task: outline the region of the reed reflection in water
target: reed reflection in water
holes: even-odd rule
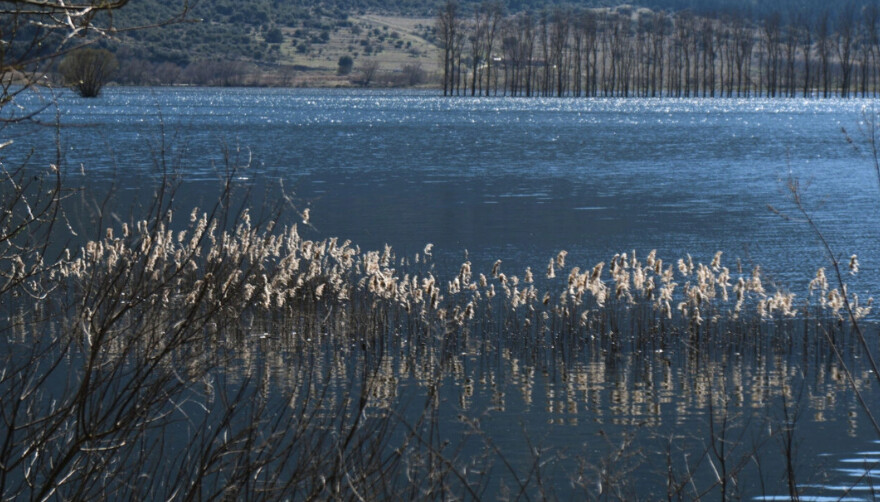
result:
[[[658,338],[631,331],[612,334],[515,331],[487,332],[475,326],[455,331],[411,331],[386,323],[377,337],[359,337],[351,319],[345,317],[314,332],[303,326],[286,326],[283,332],[264,325],[239,334],[236,343],[237,362],[226,371],[245,375],[261,364],[271,376],[273,392],[296,397],[305,393],[301,382],[315,382],[314,374],[326,375],[327,411],[338,409],[353,379],[369,367],[369,382],[360,390],[367,393],[365,415],[392,421],[397,429],[424,419],[425,408],[413,405],[430,399],[437,443],[455,451],[456,464],[466,466],[503,458],[518,475],[528,478],[538,448],[545,487],[531,486],[535,493],[550,493],[555,497],[598,496],[610,489],[622,497],[652,498],[666,495],[667,488],[686,499],[719,494],[719,460],[727,460],[738,496],[771,499],[778,493],[786,493],[782,436],[792,431],[798,444],[798,489],[807,501],[810,493],[834,496],[870,491],[872,473],[838,459],[853,456],[866,435],[872,434],[845,375],[850,371],[859,391],[876,400],[875,378],[859,358],[851,333],[835,320],[743,321],[719,337],[706,337],[687,330],[672,330]],[[503,492],[505,485],[517,485],[516,476],[496,466],[486,492],[489,499]],[[845,367],[833,357],[826,334],[845,350]],[[725,454],[712,452],[712,443],[724,434]]]

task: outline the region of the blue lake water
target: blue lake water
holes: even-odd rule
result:
[[[872,100],[811,100],[473,99],[443,99],[432,93],[333,90],[149,89],[110,89],[97,100],[83,101],[63,92],[57,103],[65,165],[70,183],[114,181],[120,189],[139,188],[156,175],[153,160],[165,142],[167,160],[187,182],[213,182],[224,169],[224,149],[240,164],[251,164],[241,176],[283,185],[312,209],[312,221],[320,234],[341,236],[373,250],[389,243],[401,253],[412,254],[431,241],[439,253],[460,260],[465,249],[476,265],[503,259],[516,267],[539,264],[563,248],[579,263],[595,263],[621,251],[655,249],[668,260],[688,253],[705,262],[722,249],[728,265],[737,258],[759,264],[785,283],[811,274],[825,259],[813,235],[803,224],[785,220],[768,209],[769,204],[794,217],[786,182],[791,176],[800,179],[805,203],[841,255],[860,254],[864,276],[877,279],[878,225],[870,224],[880,212],[880,187],[860,129],[864,113],[874,110]],[[6,158],[25,152],[34,139],[24,136]],[[846,128],[862,151],[849,146],[840,128]],[[54,151],[36,152],[40,162],[54,160]],[[41,117],[52,122],[57,108],[51,105]]]
[[[477,272],[487,272],[498,258],[509,273],[520,273],[527,265],[539,271],[560,249],[569,251],[568,261],[583,268],[633,249],[644,255],[653,248],[669,263],[687,253],[706,263],[721,249],[726,264],[761,265],[769,281],[803,295],[817,267],[829,264],[818,239],[798,214],[787,187],[789,179],[799,179],[804,204],[840,257],[858,254],[862,272],[848,281],[863,298],[874,295],[880,276],[880,185],[870,156],[864,119],[879,112],[873,100],[729,99],[710,100],[441,98],[432,92],[168,88],[164,89],[108,88],[98,100],[80,100],[63,91],[53,100],[29,95],[19,102],[25,109],[49,102],[40,119],[60,122],[59,128],[23,125],[7,129],[15,143],[2,153],[9,166],[30,155],[34,166],[56,162],[53,149],[29,150],[58,134],[66,182],[96,199],[112,186],[118,195],[113,210],[126,214],[134,200],[146,205],[164,160],[181,179],[185,205],[209,205],[226,165],[249,165],[236,174],[244,186],[252,186],[251,202],[258,206],[282,184],[302,208],[310,207],[313,237],[337,236],[374,250],[390,243],[401,255],[412,255],[433,242],[436,267],[452,274],[467,254]],[[595,468],[633,429],[641,462],[633,470],[635,490],[648,500],[662,494],[664,454],[706,450],[707,402],[726,407],[747,426],[777,423],[780,398],[794,400],[802,410],[797,426],[803,493],[836,497],[857,483],[849,498],[870,499],[863,481],[880,477],[870,453],[879,446],[839,368],[821,345],[808,344],[785,356],[768,343],[747,354],[731,349],[696,359],[684,349],[634,351],[612,357],[588,343],[569,352],[544,352],[525,357],[505,343],[464,351],[444,382],[451,430],[468,430],[455,418],[465,412],[477,417],[499,446],[529,465],[525,435],[558,453],[559,472],[553,480],[559,498],[577,497],[577,457]],[[766,478],[744,476],[738,488],[744,496],[769,498],[785,492],[777,465],[767,465]],[[880,413],[880,389],[854,355],[856,376],[874,409]],[[395,359],[387,369],[403,395],[420,385]],[[588,489],[596,490],[596,473],[585,468]],[[736,439],[746,455],[753,432]],[[718,466],[704,462],[698,466],[709,479]],[[767,451],[779,452],[775,435]]]

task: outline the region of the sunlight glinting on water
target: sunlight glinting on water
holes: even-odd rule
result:
[[[130,204],[148,204],[163,173],[179,179],[183,215],[193,206],[210,207],[218,184],[230,167],[256,207],[277,197],[281,182],[298,207],[311,209],[311,224],[300,228],[309,240],[338,236],[366,249],[382,249],[386,242],[406,258],[435,243],[430,270],[440,277],[453,276],[464,261],[472,262],[475,274],[488,273],[497,259],[511,276],[535,270],[537,288],[545,288],[544,268],[562,249],[569,252],[563,277],[576,266],[585,271],[622,253],[644,257],[654,248],[670,265],[681,257],[708,264],[718,250],[734,281],[759,265],[769,294],[792,291],[797,305],[816,301],[806,285],[829,260],[789,194],[786,183],[797,178],[805,206],[843,263],[856,254],[862,270],[843,279],[863,300],[873,295],[880,280],[880,187],[860,134],[864,113],[876,114],[873,100],[733,99],[445,99],[426,92],[174,88],[161,90],[117,88],[86,104],[63,90],[40,117],[50,123],[59,111],[62,169],[69,186],[99,200],[106,190],[120,194],[113,214],[128,214]],[[794,325],[769,325],[708,351],[702,340],[679,337],[644,343],[626,336],[637,329],[637,307],[621,303],[620,310],[633,318],[611,318],[606,340],[590,335],[542,339],[530,345],[490,324],[479,338],[464,331],[453,355],[431,346],[435,339],[412,341],[404,330],[387,335],[395,349],[377,365],[370,412],[392,413],[402,396],[421,396],[443,360],[442,393],[451,429],[466,429],[457,416],[468,411],[508,432],[519,427],[553,433],[552,442],[579,451],[601,450],[587,440],[600,432],[636,429],[651,437],[704,445],[704,429],[718,417],[706,415],[720,409],[759,427],[778,423],[778,403],[798,403],[807,450],[822,462],[829,483],[802,484],[805,500],[839,500],[825,491],[853,493],[842,500],[857,500],[866,487],[857,480],[877,478],[875,452],[852,453],[864,449],[866,426],[851,387],[871,393],[874,376],[854,357],[852,385],[817,333],[814,345],[792,335]],[[309,380],[301,371],[317,371],[343,387],[361,362],[347,358],[362,346],[348,340],[336,348],[334,325],[312,339],[259,327],[240,351],[241,372],[265,363],[281,387]],[[3,163],[14,164],[31,154],[28,144],[53,140],[54,128],[29,128],[19,143],[3,151]],[[31,163],[48,166],[56,151],[34,151]],[[498,445],[519,449],[521,438],[500,433]],[[280,224],[299,222],[299,211],[286,211]],[[32,97],[21,101],[25,109],[48,101]],[[675,276],[682,290],[693,279]]]
[[[862,256],[862,277],[851,278],[854,285],[880,282],[880,235],[875,225],[865,225],[864,215],[880,213],[878,182],[865,148],[855,151],[840,129],[845,128],[857,147],[865,142],[859,127],[865,113],[875,111],[875,100],[733,99],[523,99],[505,98],[445,99],[433,93],[380,91],[176,88],[159,91],[123,88],[109,90],[95,102],[82,103],[65,90],[58,93],[65,159],[71,181],[111,181],[135,175],[155,178],[154,160],[164,144],[176,175],[185,182],[210,185],[220,178],[227,162],[250,166],[247,179],[270,186],[279,180],[310,206],[323,233],[351,239],[366,247],[381,247],[386,242],[403,251],[415,250],[432,241],[454,267],[466,248],[477,261],[513,260],[519,268],[536,265],[562,248],[593,263],[623,250],[657,250],[667,256],[709,256],[722,249],[729,258],[760,264],[789,287],[811,275],[825,260],[814,236],[798,220],[785,186],[790,177],[798,178],[806,206],[840,254]],[[25,109],[51,100],[30,95],[22,103]],[[33,161],[53,162],[52,152],[38,152]],[[44,121],[55,120],[55,103],[43,112]],[[8,150],[7,163],[28,152]],[[121,182],[118,189],[133,190],[144,185]],[[516,256],[494,254],[512,246]],[[38,130],[34,134],[51,136],[53,130]],[[789,221],[768,210],[775,206]],[[378,205],[373,194],[387,194]]]

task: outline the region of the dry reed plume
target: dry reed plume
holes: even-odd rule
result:
[[[244,211],[234,229],[221,231],[206,212],[192,211],[187,229],[176,233],[169,230],[165,221],[152,226],[149,221],[107,229],[104,239],[88,242],[74,258],[68,254],[50,274],[63,280],[79,299],[89,296],[89,283],[111,277],[142,276],[150,286],[147,295],[135,299],[125,280],[115,283],[114,294],[136,301],[155,303],[170,311],[194,304],[236,316],[244,312],[276,313],[305,302],[327,302],[344,305],[356,298],[385,308],[398,309],[425,322],[435,320],[462,325],[474,319],[477,313],[509,312],[524,313],[527,325],[552,316],[576,319],[583,327],[595,314],[610,309],[646,309],[669,321],[677,320],[697,326],[709,321],[753,315],[762,319],[791,318],[814,307],[832,317],[840,318],[845,296],[853,306],[858,320],[870,313],[872,298],[861,306],[857,295],[842,288],[830,288],[822,267],[808,286],[809,296],[799,300],[794,293],[781,290],[768,292],[763,285],[761,268],[757,266],[749,273],[732,273],[722,262],[722,252],[716,253],[708,265],[694,261],[690,254],[668,265],[653,250],[641,262],[634,251],[614,255],[609,261],[585,267],[566,268],[566,251],[561,251],[549,262],[545,281],[536,282],[530,267],[524,270],[522,278],[502,272],[502,260],[497,260],[488,274],[474,274],[470,260],[462,263],[457,274],[446,280],[438,278],[432,271],[407,273],[407,267],[419,269],[431,259],[431,245],[411,259],[397,257],[389,245],[380,251],[364,251],[350,242],[337,239],[311,240],[302,237],[296,224],[279,230],[253,227],[248,211]],[[88,323],[90,301],[83,299],[81,314]],[[855,254],[849,262],[852,274],[859,269]]]

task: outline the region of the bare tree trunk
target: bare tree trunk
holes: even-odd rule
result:
[[[880,85],[880,32],[878,32],[878,24],[880,24],[880,8],[876,3],[872,3],[865,8],[863,15],[864,28],[866,40],[863,42],[871,47],[871,57],[873,64],[871,74],[871,79],[873,80],[872,93],[876,98],[878,91],[878,85]]]
[[[493,54],[493,50],[497,34],[503,15],[503,6],[498,0],[494,0],[484,4],[481,8],[484,18],[484,40],[483,47],[485,51],[486,71],[486,78],[485,95],[488,96],[490,92],[490,85],[492,76]]]
[[[701,32],[702,72],[702,96],[714,96],[715,86],[715,66],[714,23],[709,17],[703,20]]]
[[[823,87],[823,97],[828,99],[830,91],[830,34],[828,24],[828,11],[822,14],[817,22],[816,33],[816,40],[820,66],[819,68]]]
[[[666,43],[665,39],[667,23],[666,14],[662,11],[654,14],[652,21],[653,25],[652,38],[652,51],[654,71],[652,77],[652,97],[663,96],[664,68],[664,61],[666,53]]]
[[[812,27],[810,21],[805,17],[798,22],[800,35],[801,50],[804,62],[803,87],[803,97],[805,98],[812,95],[811,88],[812,50]]]
[[[575,97],[581,97],[583,88],[583,77],[584,71],[583,67],[584,59],[584,20],[583,16],[579,13],[576,17],[572,31],[573,53],[573,60],[574,64],[573,73],[572,92]]]
[[[534,20],[530,14],[526,13],[523,19],[524,47],[525,51],[526,69],[525,82],[526,96],[531,98],[533,90],[532,84],[533,78],[534,57],[535,43],[535,31]]]
[[[565,52],[568,40],[569,32],[569,20],[570,12],[561,8],[556,8],[553,12],[550,33],[550,60],[555,68],[556,78],[556,94],[558,98],[564,95],[566,70],[565,66]]]
[[[455,71],[454,60],[454,45],[458,27],[457,10],[458,6],[456,0],[447,0],[446,4],[440,9],[436,24],[436,30],[440,37],[440,42],[443,49],[443,96],[451,95],[454,84],[454,75]]]
[[[836,50],[841,71],[840,95],[845,98],[849,96],[849,88],[851,84],[853,62],[854,58],[854,52],[853,47],[855,35],[855,22],[854,17],[855,15],[853,3],[849,3],[838,15],[838,24],[837,35],[835,39]]]
[[[785,28],[785,77],[786,95],[793,98],[796,94],[797,88],[795,74],[795,67],[798,43],[799,30],[795,24],[789,23]]]

